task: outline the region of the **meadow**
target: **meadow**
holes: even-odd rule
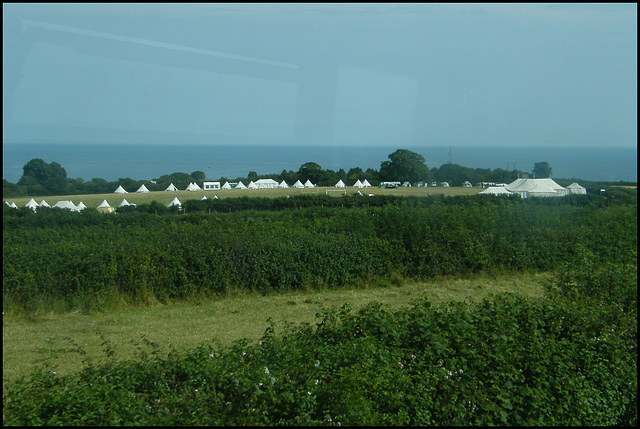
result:
[[[105,200],[115,209],[124,199],[133,204],[149,204],[154,201],[166,206],[176,197],[182,202],[189,200],[199,200],[205,196],[210,199],[216,196],[220,199],[245,197],[252,198],[257,197],[274,198],[292,196],[321,194],[326,196],[326,190],[334,191],[338,188],[328,187],[316,187],[318,188],[296,189],[292,188],[284,189],[235,190],[201,191],[157,191],[146,193],[138,193],[132,192],[125,194],[94,194],[51,196],[40,196],[18,197],[6,199],[9,203],[14,202],[19,207],[23,207],[32,197],[38,204],[44,199],[51,207],[58,201],[71,201],[76,205],[81,201],[89,208],[96,208]],[[472,188],[452,187],[448,188],[438,187],[401,187],[396,189],[368,188],[359,189],[350,187],[344,189],[347,195],[353,195],[360,191],[365,195],[372,194],[379,196],[413,196],[420,197],[432,195],[473,195],[483,190],[479,188]],[[329,191],[329,195],[337,197],[344,195]]]
[[[3,423],[8,425],[57,424],[151,424],[155,425],[250,424],[380,424],[409,425],[508,424],[529,425],[636,424],[637,415],[637,190],[625,189],[600,195],[525,200],[502,197],[446,195],[397,195],[401,192],[423,192],[437,188],[404,188],[371,197],[282,194],[267,198],[229,198],[222,212],[208,212],[205,206],[189,203],[187,212],[125,211],[116,215],[58,210],[3,209]],[[263,195],[261,191],[229,191],[228,196]]]

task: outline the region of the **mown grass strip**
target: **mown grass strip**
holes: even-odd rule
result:
[[[436,304],[457,300],[478,301],[490,295],[509,292],[531,297],[540,297],[543,293],[543,284],[551,277],[549,273],[535,274],[517,273],[497,276],[480,275],[463,278],[440,278],[425,282],[408,282],[396,287],[331,290],[275,294],[270,296],[246,294],[219,300],[197,300],[145,307],[126,307],[106,312],[86,315],[79,312],[64,314],[36,314],[28,320],[9,315],[3,317],[3,383],[29,373],[40,360],[48,358],[61,374],[81,369],[84,360],[97,363],[106,359],[105,348],[114,347],[118,359],[134,358],[143,337],[158,344],[164,352],[172,349],[185,350],[215,339],[225,347],[242,338],[258,340],[269,325],[267,320],[271,319],[278,324],[307,322],[313,323],[320,308],[337,308],[348,302],[355,311],[374,301],[390,308],[400,308],[415,300],[427,299]]]

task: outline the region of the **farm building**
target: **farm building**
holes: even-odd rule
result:
[[[220,190],[221,188],[220,182],[205,181],[204,183],[203,181],[203,190]]]

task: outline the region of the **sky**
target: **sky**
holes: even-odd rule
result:
[[[637,147],[637,4],[521,4],[319,3],[71,4],[31,4],[3,3],[3,143],[69,143],[228,144],[277,145],[390,146]]]

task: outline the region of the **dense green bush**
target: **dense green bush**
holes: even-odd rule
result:
[[[637,247],[637,211],[635,205],[621,204],[598,206],[499,198],[453,198],[391,199],[378,206],[327,207],[314,205],[319,201],[306,197],[286,199],[274,204],[290,204],[289,208],[254,210],[249,207],[262,202],[240,199],[236,202],[246,210],[210,213],[201,211],[185,214],[131,212],[108,216],[88,211],[73,213],[62,210],[44,210],[34,213],[21,209],[3,217],[3,305],[30,311],[40,308],[69,310],[74,308],[101,309],[114,293],[134,302],[145,302],[150,297],[161,300],[186,298],[194,294],[215,296],[238,288],[266,293],[326,287],[335,288],[363,283],[386,284],[392,275],[423,279],[439,275],[452,275],[501,270],[557,270],[568,264],[583,264],[576,255],[586,252],[593,254],[593,264],[634,260]]]
[[[3,423],[9,425],[73,424],[102,425],[475,425],[635,425],[637,418],[637,320],[634,313],[571,305],[560,299],[527,300],[511,294],[488,299],[473,307],[460,303],[434,308],[427,302],[416,302],[412,307],[391,312],[374,303],[354,314],[347,306],[322,311],[317,324],[287,325],[280,329],[273,323],[257,345],[243,339],[227,350],[205,344],[187,353],[170,352],[166,357],[157,353],[157,345],[147,341],[152,350],[133,361],[116,361],[100,366],[90,366],[73,375],[58,377],[53,368],[36,369],[30,381],[23,380],[7,386],[3,407]]]

